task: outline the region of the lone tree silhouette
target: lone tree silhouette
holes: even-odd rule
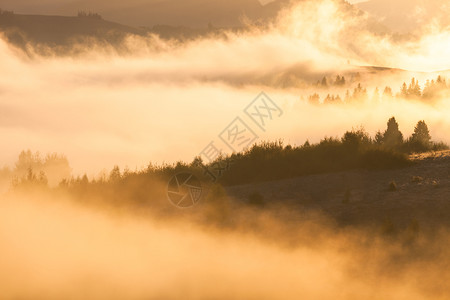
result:
[[[394,149],[400,147],[403,143],[403,134],[399,131],[399,126],[394,116],[388,120],[387,127],[386,131],[384,132],[383,139],[383,143],[386,147]]]
[[[427,124],[423,120],[418,122],[410,139],[411,146],[414,151],[425,151],[431,149],[432,144],[431,141],[431,137]]]

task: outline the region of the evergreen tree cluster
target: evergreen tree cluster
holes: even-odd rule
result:
[[[383,147],[397,151],[410,153],[443,150],[447,148],[445,144],[432,142],[432,139],[427,124],[422,120],[418,122],[411,137],[405,139],[399,128],[399,125],[394,117],[388,119],[387,128],[384,132],[378,131],[376,134],[374,142]]]
[[[101,20],[103,19],[101,15],[97,13],[83,11],[79,11],[77,15],[80,18],[90,18],[94,19]]]
[[[0,7],[0,16],[5,16],[5,17],[9,16],[13,16],[14,15],[14,11],[2,10]]]
[[[334,80],[330,79],[330,81],[325,75],[320,82],[319,80],[316,85],[320,87],[326,88],[330,86],[345,86],[347,82],[344,76],[339,75],[338,74]]]
[[[222,185],[235,185],[253,182],[267,181],[306,175],[346,170],[358,168],[373,169],[384,169],[408,166],[410,162],[408,158],[409,153],[448,149],[447,145],[433,142],[427,125],[424,120],[418,122],[411,137],[405,139],[395,118],[393,117],[388,120],[386,130],[377,132],[373,139],[363,128],[348,131],[340,138],[327,137],[315,144],[307,142],[300,146],[284,145],[282,141],[259,143],[242,152],[232,154],[205,165],[199,157],[195,158],[190,164],[182,162],[157,166],[150,164],[146,170],[131,172],[127,169],[121,172],[118,166],[114,167],[110,173],[91,181],[85,176],[63,181],[60,186],[64,188],[74,189],[81,193],[90,190],[102,190],[105,186],[115,186],[120,187],[131,182],[138,182],[145,183],[150,179],[154,181],[165,181],[175,174],[182,172],[188,172],[206,180],[211,179],[205,169],[214,174],[217,167],[224,163],[224,161],[230,162],[230,167],[226,171],[222,170],[222,174],[218,179]],[[138,189],[135,193],[140,193]]]
[[[322,103],[326,104],[349,103],[354,103],[365,102],[371,99],[373,101],[388,101],[395,98],[428,100],[437,98],[441,96],[442,92],[450,89],[450,85],[447,85],[445,78],[438,76],[436,80],[427,80],[423,88],[420,85],[419,81],[412,77],[410,84],[403,83],[398,94],[394,95],[392,88],[388,86],[386,86],[381,94],[378,86],[370,97],[366,89],[359,82],[353,91],[347,89],[345,94],[342,98],[339,94],[328,94],[321,100],[319,93],[314,93],[308,97],[308,102],[312,104],[318,104]],[[338,75],[332,85],[337,86],[345,86],[345,78]],[[329,87],[328,81],[325,76],[322,80],[318,82],[318,86],[323,87]]]
[[[29,150],[20,153],[17,161],[13,169],[5,168],[0,169],[0,178],[13,178],[13,185],[26,185],[36,183],[47,185],[47,184],[56,185],[60,182],[62,178],[70,178],[72,170],[71,169],[68,160],[65,156],[54,153],[43,156],[38,152],[34,153]]]
[[[28,188],[32,187],[47,188],[51,183],[51,174],[58,174],[59,178],[67,178],[59,182],[59,188],[83,195],[90,193],[92,197],[98,193],[110,199],[120,198],[120,192],[124,186],[126,190],[133,190],[132,199],[148,199],[146,190],[155,188],[162,182],[166,182],[175,174],[182,172],[189,172],[204,180],[210,179],[207,175],[216,172],[221,165],[221,175],[216,178],[224,185],[236,185],[254,182],[267,181],[306,175],[356,169],[382,169],[402,167],[410,165],[408,154],[449,149],[446,144],[433,142],[428,125],[422,120],[417,123],[411,136],[405,139],[397,120],[393,117],[388,120],[385,131],[378,131],[373,139],[363,128],[348,131],[340,138],[327,137],[314,144],[307,142],[300,146],[284,145],[282,141],[258,143],[246,150],[226,156],[220,156],[217,160],[205,165],[198,156],[190,164],[182,162],[157,166],[151,164],[144,170],[131,172],[128,168],[122,171],[117,165],[109,172],[89,181],[86,175],[74,178],[70,176],[71,171],[67,159],[63,156],[52,154],[43,157],[38,153],[33,153],[28,150],[21,153],[13,171],[5,169],[0,170],[0,174],[12,173],[16,175],[12,186],[16,188]],[[225,161],[229,164],[226,168],[222,166]]]

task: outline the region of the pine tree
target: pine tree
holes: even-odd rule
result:
[[[334,84],[338,86],[344,86],[346,82],[345,78],[343,75],[342,77],[339,75],[338,74],[335,80]]]
[[[372,97],[372,101],[377,102],[380,100],[379,90],[377,86],[376,89],[375,89]]]
[[[386,86],[383,92],[383,100],[389,100],[393,98],[393,94],[392,89],[388,86]]]
[[[410,96],[419,97],[423,94],[421,94],[421,89],[419,84],[417,80],[414,79],[416,78],[412,78],[411,82],[407,90],[407,96],[412,97]]]
[[[337,75],[336,80],[335,78],[335,83],[333,84],[337,85],[340,85],[341,81],[341,79],[340,75]]]
[[[366,101],[368,99],[367,95],[367,91],[366,89],[362,87],[361,83],[359,83],[357,87],[354,89],[352,98],[355,100],[362,102]]]
[[[116,182],[120,180],[121,178],[121,173],[119,168],[117,165],[115,166],[114,167],[110,173],[109,180],[113,182]]]
[[[401,95],[402,97],[407,98],[409,95],[408,88],[405,82],[404,82],[401,89]]]
[[[320,97],[317,93],[313,93],[315,94],[309,96],[308,101],[309,103],[314,104],[320,104]]]
[[[403,143],[403,134],[399,131],[399,126],[394,116],[388,120],[387,127],[386,131],[384,132],[383,139],[383,145],[384,145],[389,148],[395,149],[400,147]]]
[[[349,103],[350,103],[352,99],[351,96],[350,91],[348,90],[346,90],[345,99],[344,97],[344,102]]]
[[[411,137],[411,142],[415,143],[428,148],[431,144],[431,137],[430,132],[427,125],[424,121],[419,121],[414,129],[414,133]]]
[[[382,145],[384,140],[383,133],[381,131],[377,131],[376,135],[375,136],[375,143],[378,145]]]

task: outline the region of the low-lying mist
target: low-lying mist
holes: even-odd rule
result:
[[[372,299],[447,299],[449,291],[447,284],[450,274],[445,266],[449,264],[448,253],[449,234],[443,231],[430,238],[423,236],[412,246],[385,239],[369,230],[338,230],[330,223],[317,216],[312,220],[303,214],[291,219],[287,211],[281,209],[276,213],[279,218],[275,220],[270,214],[242,208],[233,212],[232,217],[238,225],[234,230],[192,222],[186,217],[202,211],[179,211],[179,218],[156,218],[143,212],[133,213],[110,209],[89,209],[67,200],[65,196],[55,197],[35,192],[2,197],[0,203],[0,279],[2,283],[0,298],[5,299],[180,299]],[[95,199],[82,199],[90,203]],[[256,226],[245,226],[253,222]]]
[[[66,157],[52,157],[62,164],[65,177],[87,174],[90,180],[118,165],[122,169],[141,170],[152,163],[184,161],[189,163],[239,115],[252,126],[260,140],[281,140],[294,145],[319,142],[324,137],[341,137],[349,128],[362,126],[372,137],[394,115],[405,137],[410,136],[418,120],[425,120],[435,140],[450,143],[450,108],[448,86],[428,99],[402,92],[402,82],[409,84],[412,76],[419,81],[421,91],[440,75],[445,78],[450,68],[449,48],[450,31],[436,18],[409,34],[397,35],[382,27],[366,15],[351,8],[343,1],[297,1],[273,23],[262,26],[249,25],[245,30],[221,32],[187,41],[165,40],[152,34],[146,37],[130,35],[118,46],[107,45],[91,39],[70,45],[69,49],[28,43],[21,49],[0,38],[0,173],[4,164],[26,176],[27,169],[13,164],[22,150],[31,149],[30,153],[63,153]],[[286,207],[276,207],[271,212],[236,204],[232,213],[217,217],[233,224],[229,226],[203,221],[208,210],[200,206],[188,211],[165,207],[156,213],[150,213],[152,200],[167,203],[167,199],[148,199],[146,191],[132,189],[132,181],[123,195],[136,193],[149,203],[132,202],[133,210],[124,205],[129,199],[108,205],[84,192],[82,187],[71,195],[61,188],[16,192],[12,187],[6,194],[0,193],[0,299],[448,299],[450,274],[449,246],[450,236],[447,229],[419,236],[412,245],[384,237],[373,228],[341,228],[324,216],[311,212],[293,213]],[[271,121],[264,132],[247,119],[243,110],[263,90],[283,111],[283,115]],[[327,95],[338,95],[342,100],[360,84],[366,91],[351,102],[326,103]],[[392,96],[387,98],[381,95],[386,86],[392,87]],[[345,84],[332,84],[337,75],[346,77]],[[10,183],[0,182],[0,191],[7,190]],[[98,183],[105,195],[113,192]],[[309,97],[316,93],[320,101],[312,102]],[[139,189],[148,183],[137,181]],[[42,171],[48,160],[42,159]],[[98,185],[92,184],[93,195]]]

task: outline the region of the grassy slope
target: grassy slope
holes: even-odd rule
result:
[[[248,202],[248,196],[253,193],[258,193],[263,196],[266,205],[276,205],[288,206],[302,214],[306,211],[317,210],[322,212],[334,219],[341,225],[380,225],[389,218],[396,228],[406,228],[412,220],[417,220],[423,228],[436,228],[446,225],[450,227],[450,151],[443,151],[428,155],[421,155],[411,157],[416,163],[409,167],[400,169],[369,171],[358,170],[308,176],[256,184],[251,184],[232,187],[227,188],[228,194],[240,201]],[[389,187],[394,180],[398,189],[391,191]]]

